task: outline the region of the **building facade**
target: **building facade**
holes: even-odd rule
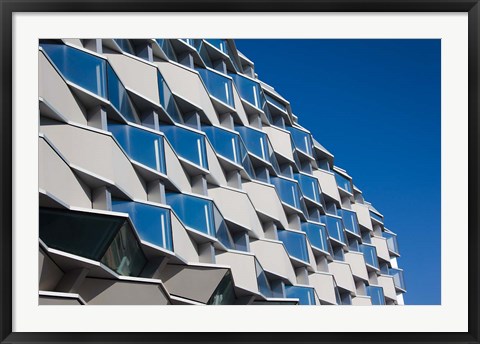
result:
[[[252,61],[238,51],[233,40],[209,39],[61,39],[39,41],[39,304],[98,304],[175,305],[183,304],[294,305],[403,305],[404,282],[403,271],[396,265],[399,252],[395,234],[384,226],[383,216],[365,199],[346,171],[335,165],[333,156],[301,126],[289,103],[270,86],[259,80]]]

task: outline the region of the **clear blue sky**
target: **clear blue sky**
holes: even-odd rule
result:
[[[401,256],[398,263],[405,271],[406,287],[405,304],[441,304],[440,272],[440,40],[236,40],[237,48],[253,62],[260,79],[272,86],[291,103],[293,112],[299,117],[299,123],[311,131],[314,137],[335,155],[335,165],[346,169],[365,196],[385,217],[385,226],[397,233]]]

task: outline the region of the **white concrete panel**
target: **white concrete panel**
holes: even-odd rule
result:
[[[159,284],[151,283],[131,282],[91,278],[86,278],[80,287],[78,294],[90,305],[106,305],[110,304],[115,305],[165,305],[170,303],[166,294]]]
[[[71,45],[77,46],[78,47],[83,48],[83,45],[80,39],[71,38],[69,39],[62,39],[62,41]]]
[[[394,281],[392,276],[381,275],[377,277],[378,281],[378,285],[379,285],[384,288],[383,289],[385,297],[386,297],[393,300],[397,300],[396,292],[394,284]]]
[[[147,200],[145,188],[134,170],[132,165],[128,159],[109,135],[70,125],[47,125],[41,126],[40,130],[51,143],[59,150],[69,163],[110,181],[114,181],[116,185],[123,189],[133,197],[142,200]]]
[[[370,306],[372,305],[370,297],[357,295],[357,296],[352,297],[352,305],[357,306]]]
[[[169,143],[165,141],[164,148],[165,152],[166,170],[168,178],[175,184],[184,191],[191,192],[191,185],[188,176],[184,170],[178,158]]]
[[[160,103],[157,78],[157,69],[153,66],[122,54],[112,54],[106,53],[103,55],[107,56],[108,60],[124,85],[124,86],[133,90],[150,100],[158,104]]]
[[[243,183],[243,189],[248,192],[249,197],[254,205],[255,209],[259,212],[279,221],[283,226],[283,227],[288,228],[288,222],[282,205],[274,186],[273,185],[269,185],[255,181]]]
[[[371,220],[368,206],[363,204],[357,203],[353,203],[355,204],[351,204],[352,210],[353,210],[357,213],[357,217],[360,225],[361,225],[368,229],[373,231],[373,228]]]
[[[39,96],[49,103],[52,107],[67,119],[74,122],[86,125],[87,121],[82,108],[77,102],[66,83],[47,59],[42,52],[39,52]]]
[[[345,262],[349,264],[353,275],[364,280],[368,281],[368,275],[363,254],[358,252],[346,252],[345,255]]]
[[[73,173],[67,165],[58,155],[45,141],[43,138],[39,138],[39,188],[46,191],[50,194],[67,204],[73,206],[88,208],[92,208],[92,203],[90,199],[89,189],[81,185],[82,183]]]
[[[203,303],[207,303],[228,270],[224,268],[207,268],[195,266],[167,265],[165,269],[161,273],[161,278],[170,294],[178,296]]]
[[[289,257],[282,243],[265,240],[258,240],[250,243],[251,252],[254,253],[258,260],[264,270],[277,274],[286,278],[294,285],[296,282],[296,276]]]
[[[219,121],[210,98],[199,76],[196,72],[169,62],[157,61],[155,63],[158,67],[162,75],[165,79],[171,90],[173,92],[190,101],[203,109],[206,115],[212,124],[219,124]]]
[[[334,276],[336,282],[338,286],[351,292],[356,293],[356,287],[353,278],[351,269],[349,264],[347,263],[337,261],[333,261],[328,264],[329,270]]]
[[[283,130],[276,128],[272,126],[264,126],[262,129],[268,136],[274,150],[292,161],[294,161],[291,143],[290,134]]]
[[[376,248],[378,257],[384,260],[389,261],[390,257],[387,244],[385,238],[375,236],[371,238],[372,242],[372,243]]]
[[[172,232],[174,247],[174,252],[181,257],[186,260],[190,263],[194,262],[197,263],[199,262],[199,258],[196,245],[189,236],[185,228],[175,215],[171,215],[171,220]]]
[[[256,211],[247,194],[239,190],[235,190],[231,188],[216,187],[209,189],[208,194],[214,199],[215,203],[224,217],[226,219],[239,224],[244,227],[253,231],[257,237],[262,238],[264,237],[262,225],[257,215]]]
[[[335,289],[334,279],[333,275],[326,273],[315,273],[310,275],[309,276],[309,280],[310,284],[315,288],[317,294],[321,301],[331,304],[336,304]]]
[[[339,194],[338,187],[335,178],[334,174],[323,170],[315,170],[314,169],[313,174],[318,180],[319,181],[322,192],[327,195],[341,203],[341,198]]]
[[[216,255],[216,263],[230,267],[232,274],[235,286],[251,292],[259,293],[256,274],[255,260],[254,256],[246,254],[241,253],[229,252],[224,252]]]

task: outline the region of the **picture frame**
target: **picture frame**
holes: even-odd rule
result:
[[[2,168],[0,174],[0,216],[1,220],[0,241],[1,262],[0,269],[0,343],[41,342],[75,342],[128,343],[149,342],[153,343],[186,342],[324,342],[390,342],[423,343],[428,342],[479,343],[479,272],[478,201],[479,187],[478,183],[479,109],[479,25],[480,6],[478,0],[459,2],[451,0],[401,1],[396,2],[376,0],[366,1],[324,1],[320,0],[300,2],[286,1],[243,1],[237,0],[226,3],[218,1],[150,1],[130,3],[125,1],[72,2],[64,1],[5,1],[1,0],[2,36],[0,41],[1,75],[0,101],[2,109],[0,119],[1,136],[0,145],[0,160]],[[114,7],[116,12],[181,12],[186,10],[197,12],[270,12],[274,7],[277,12],[468,12],[468,61],[469,77],[468,82],[469,92],[468,97],[469,187],[468,205],[469,215],[469,243],[468,252],[469,262],[468,271],[469,275],[468,296],[469,303],[468,318],[468,333],[407,333],[403,332],[363,333],[280,333],[151,333],[88,333],[52,333],[12,332],[12,312],[14,312],[12,301],[12,240],[14,233],[12,214],[12,200],[15,196],[12,191],[12,180],[15,176],[12,166],[13,157],[12,148],[12,104],[13,86],[12,68],[14,61],[12,46],[12,19],[15,12],[111,12]]]

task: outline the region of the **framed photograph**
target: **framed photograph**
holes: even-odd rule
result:
[[[27,2],[1,1],[2,34],[1,49],[1,217],[0,343],[35,342],[366,342],[433,342],[478,343],[478,165],[479,6],[478,1],[374,2],[340,0],[303,3],[266,1],[202,2]]]

